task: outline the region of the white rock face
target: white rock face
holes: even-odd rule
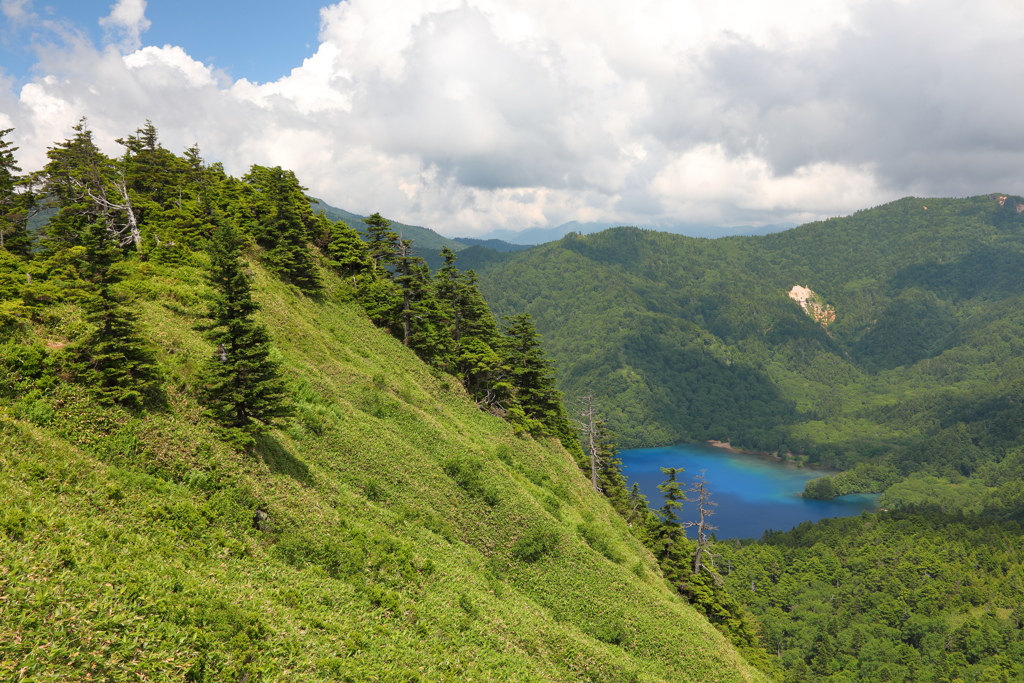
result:
[[[831,323],[835,321],[835,311],[833,307],[826,304],[821,300],[821,297],[808,287],[796,285],[789,291],[788,296],[799,304],[806,314],[811,317],[825,328]]]

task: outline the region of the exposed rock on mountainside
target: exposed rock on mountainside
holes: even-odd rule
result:
[[[828,325],[834,322],[836,315],[833,307],[825,303],[819,295],[809,288],[800,285],[796,285],[789,291],[788,296],[799,304],[805,312],[810,317],[827,329]]]

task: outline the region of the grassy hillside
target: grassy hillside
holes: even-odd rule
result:
[[[294,681],[336,680],[761,681],[762,675],[748,667],[722,637],[666,586],[651,558],[554,439],[542,442],[514,433],[508,423],[477,409],[455,379],[426,367],[395,339],[372,327],[344,284],[325,272],[319,298],[308,298],[252,263],[255,287],[294,401],[295,415],[285,429],[260,436],[251,454],[225,447],[193,398],[199,363],[214,350],[193,328],[202,310],[204,286],[199,268],[133,262],[123,288],[134,292],[143,330],[158,350],[166,397],[164,408],[138,412],[98,406],[83,387],[60,381],[45,392],[0,398],[0,673],[11,680]],[[61,349],[81,327],[81,310],[63,303],[9,344]]]

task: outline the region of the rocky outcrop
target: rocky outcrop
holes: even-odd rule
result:
[[[834,308],[826,303],[817,293],[807,287],[796,285],[789,291],[788,296],[799,304],[805,313],[825,328],[835,321],[836,314]]]

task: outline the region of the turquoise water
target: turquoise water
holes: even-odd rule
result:
[[[799,496],[807,480],[832,473],[828,470],[799,467],[763,456],[734,453],[728,450],[704,444],[685,444],[669,447],[624,450],[620,453],[624,472],[631,486],[636,481],[654,508],[663,506],[663,499],[657,488],[665,479],[660,467],[682,467],[686,471],[678,477],[688,488],[693,478],[703,470],[714,502],[718,504],[710,521],[719,527],[715,533],[717,538],[760,538],[765,530],[788,530],[802,522],[834,517],[857,515],[862,511],[875,509],[878,496],[866,494],[844,496],[831,501],[806,500]],[[684,521],[696,518],[696,504],[688,501],[684,506],[681,516]]]

